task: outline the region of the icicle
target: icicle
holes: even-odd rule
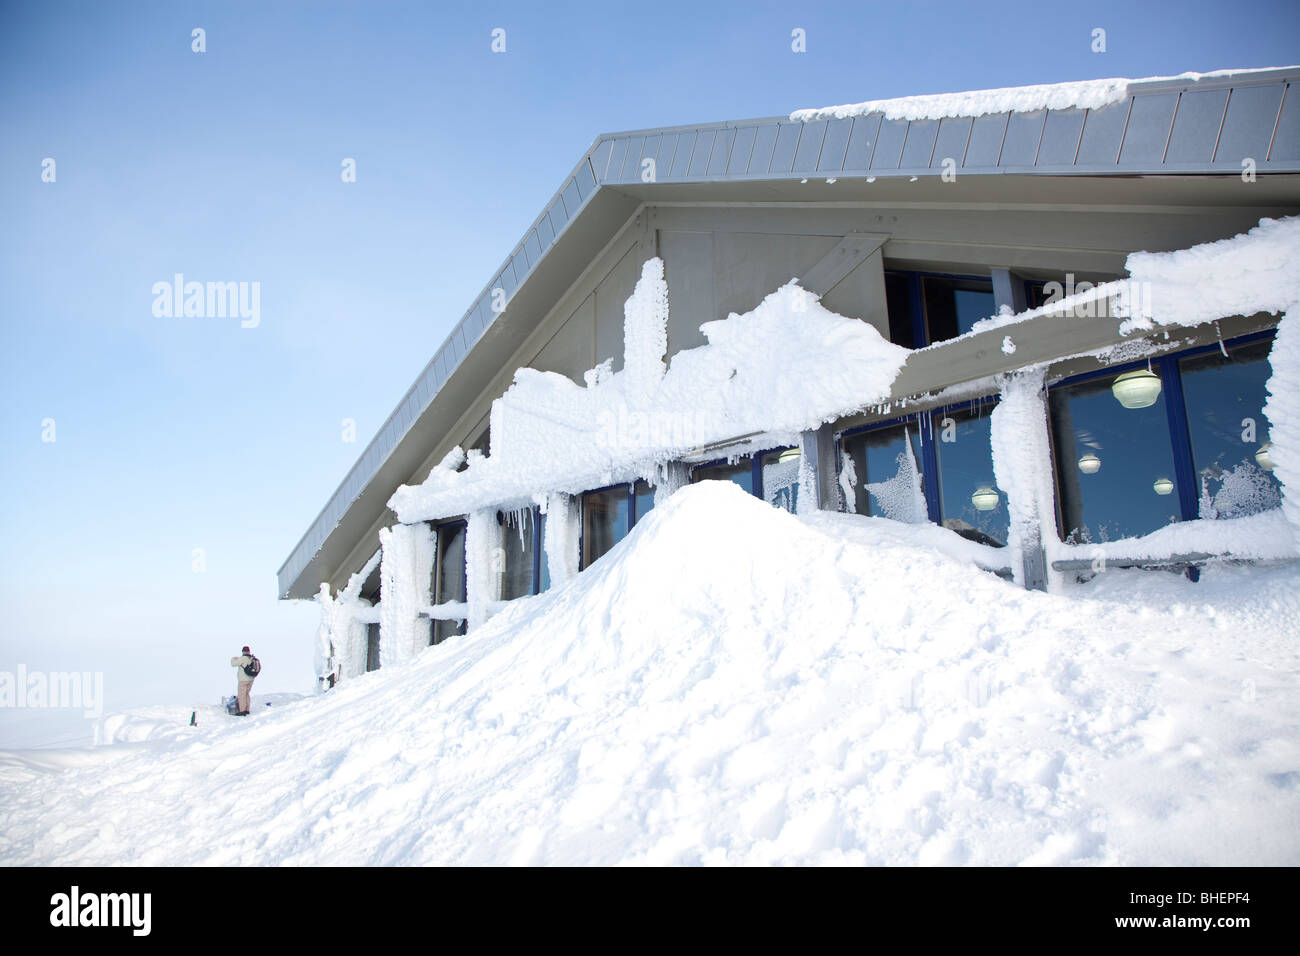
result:
[[[1219,348],[1221,353],[1225,359],[1230,357],[1226,349],[1218,322],[1216,321],[1214,324],[1218,341]]]

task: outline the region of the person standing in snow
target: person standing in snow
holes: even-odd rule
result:
[[[248,646],[243,646],[241,655],[231,659],[231,666],[236,668],[237,676],[237,698],[238,706],[237,715],[246,716],[250,714],[251,698],[251,688],[254,680],[260,672],[260,663]]]

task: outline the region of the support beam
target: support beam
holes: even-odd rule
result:
[[[890,236],[877,234],[850,233],[800,277],[800,286],[820,296],[825,295],[871,255],[880,249]]]
[[[816,430],[801,432],[800,437],[800,467],[798,512],[809,513],[816,510],[843,511],[835,466],[835,452],[833,426],[826,422]]]
[[[1049,574],[1042,539],[1044,534],[1055,533],[1055,511],[1043,370],[1039,368],[1004,376],[1001,399],[991,415],[990,427],[995,481],[1006,497],[1009,516],[1008,552],[1014,580],[1027,589],[1048,590]]]
[[[380,565],[382,598],[379,609],[380,639],[380,656],[383,667],[403,663],[412,659],[419,651],[430,644],[430,627],[428,619],[420,615],[420,609],[430,603],[429,591],[434,557],[434,544],[432,528],[427,522],[399,524],[380,531],[381,555]]]

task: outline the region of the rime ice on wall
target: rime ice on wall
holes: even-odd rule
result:
[[[1237,236],[1170,252],[1130,254],[1126,259],[1127,279],[1102,283],[1042,306],[1013,314],[1001,314],[975,322],[968,333],[926,348],[949,348],[952,342],[1049,315],[1074,315],[1084,317],[1110,315],[1124,318],[1119,330],[1125,335],[1170,325],[1194,326],[1230,316],[1287,312],[1300,298],[1300,270],[1294,266],[1300,259],[1300,216],[1261,220],[1257,226]]]
[[[323,582],[315,598],[321,609],[321,623],[318,631],[315,659],[316,673],[323,686],[328,686],[328,678],[332,675],[336,682],[363,674],[366,668],[367,624],[379,621],[379,610],[360,597],[361,588],[381,559],[382,551],[377,551],[361,570],[351,576],[346,586],[340,590],[336,598],[331,596],[328,584]]]
[[[1009,515],[1008,550],[1016,584],[1026,585],[1026,561],[1033,560],[1046,539],[1054,539],[1054,496],[1046,401],[1043,385],[1044,368],[1039,367],[1003,376],[1001,398],[990,417],[991,443],[995,482],[1006,493]],[[1057,578],[1048,563],[1045,572],[1049,588]]]
[[[1300,298],[1279,323],[1269,358],[1272,373],[1267,384],[1268,398],[1263,411],[1269,422],[1270,457],[1274,465],[1273,471],[1283,488],[1282,508],[1294,532],[1300,554]]]
[[[664,276],[664,264],[660,258],[651,258],[644,263],[641,277],[624,307],[624,371],[627,378],[629,395],[648,394],[661,382],[667,367],[663,359],[668,349],[667,328],[669,311],[667,286]]]
[[[440,472],[422,485],[400,487],[388,502],[402,521],[429,520],[488,507],[516,507],[544,491],[577,493],[599,484],[652,476],[661,465],[707,445],[746,435],[774,435],[789,441],[799,433],[884,399],[909,352],[885,340],[871,324],[833,314],[794,280],[767,296],[752,312],[702,324],[708,345],[677,353],[666,372],[660,372],[667,307],[661,260],[648,261],[626,312],[627,369],[616,374],[603,365],[585,376],[585,388],[556,373],[523,368],[493,409],[492,456],[475,460],[461,473]]]
[[[546,522],[543,546],[545,550],[549,575],[553,587],[561,585],[578,574],[580,557],[579,549],[581,528],[576,499],[560,492],[547,495],[545,508]]]
[[[1146,331],[1158,325],[1195,325],[1234,315],[1283,312],[1300,303],[1300,216],[1264,220],[1244,234],[1171,252],[1130,254],[1125,263],[1132,279],[1119,283],[1120,314],[1130,316],[1121,326],[1121,332]]]
[[[496,510],[481,510],[468,514],[465,544],[466,583],[468,610],[467,625],[471,632],[486,622],[497,599],[498,572],[504,569],[504,554],[502,546],[502,529],[496,518]]]
[[[399,524],[379,532],[382,554],[381,562],[380,643],[381,662],[385,667],[406,662],[430,642],[430,622],[420,615],[420,610],[429,603],[429,587],[433,564],[434,550],[433,534],[427,523]]]

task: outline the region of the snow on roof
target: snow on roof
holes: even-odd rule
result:
[[[1130,85],[1181,81],[1191,83],[1201,80],[1251,74],[1295,67],[1271,67],[1258,69],[1222,70],[1205,73],[1188,72],[1172,76],[1140,78],[1111,78],[939,94],[909,96],[828,107],[800,109],[790,114],[791,121],[841,119],[881,112],[888,120],[929,120],[960,117],[972,117],[1005,112],[1027,112],[1046,109],[1098,109],[1121,101],[1129,95]]]

